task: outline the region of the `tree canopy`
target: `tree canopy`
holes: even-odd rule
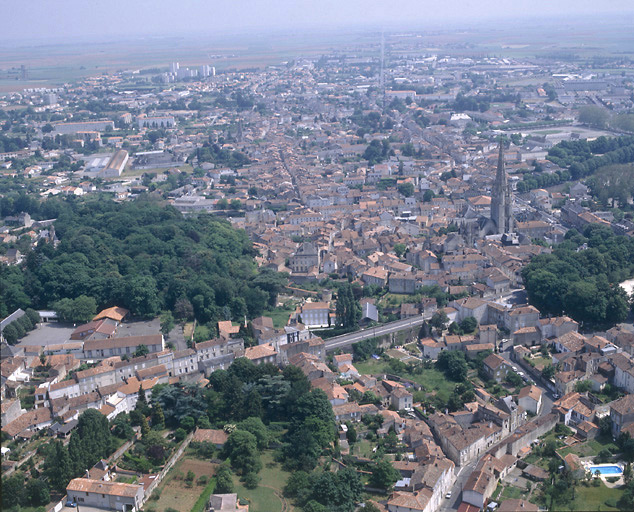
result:
[[[610,228],[595,224],[586,227],[583,236],[575,230],[570,230],[566,235],[566,240],[555,248],[552,254],[535,256],[522,272],[523,277],[530,302],[544,314],[560,315],[564,313],[576,320],[594,325],[606,326],[624,321],[628,312],[628,298],[624,290],[617,284],[634,275],[634,240],[629,237],[615,235]]]
[[[211,323],[225,319],[227,311],[233,318],[254,317],[260,315],[266,306],[272,302],[285,282],[285,278],[269,270],[258,273],[253,257],[256,253],[245,232],[233,229],[228,222],[206,215],[195,218],[184,218],[174,209],[154,201],[142,200],[120,204],[102,197],[85,201],[68,199],[57,209],[56,231],[60,241],[58,247],[42,242],[27,257],[26,268],[0,266],[1,279],[8,284],[0,289],[1,316],[20,307],[48,308],[55,305],[69,321],[85,321],[94,313],[91,298],[99,308],[115,305],[127,307],[134,316],[153,317],[166,310],[174,311],[177,318],[186,303],[200,324]]]

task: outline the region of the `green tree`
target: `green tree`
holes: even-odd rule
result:
[[[542,375],[545,379],[549,380],[553,378],[556,372],[556,368],[552,364],[544,367],[542,371]]]
[[[438,368],[444,371],[447,377],[455,381],[462,382],[466,381],[468,370],[468,366],[465,359],[464,353],[460,351],[444,351],[439,354],[436,364]]]
[[[152,408],[152,427],[156,429],[161,430],[165,428],[165,420],[163,410],[160,403],[156,403]]]
[[[430,321],[432,327],[436,328],[438,332],[442,332],[446,327],[447,323],[449,322],[449,318],[444,310],[440,310],[435,312]]]
[[[186,416],[181,419],[180,423],[180,427],[184,429],[187,432],[192,432],[195,427],[195,421],[193,417],[189,416]]]
[[[75,299],[64,298],[54,304],[53,307],[60,319],[65,322],[80,324],[88,322],[93,318],[96,313],[97,305],[94,298],[85,295],[81,295]]]
[[[472,317],[465,317],[460,323],[460,327],[464,333],[469,334],[467,333],[472,333],[476,330],[478,326],[478,322],[476,318]]]
[[[55,441],[49,446],[47,455],[44,462],[44,472],[52,488],[63,493],[73,476],[73,466],[67,449],[61,442]]]
[[[7,478],[2,479],[2,510],[8,510],[19,505],[22,498],[24,487],[24,475],[21,471],[16,473]]]
[[[406,197],[412,197],[415,191],[414,186],[411,182],[405,182],[400,184],[399,184],[397,188],[399,193]]]
[[[404,255],[407,249],[406,245],[402,243],[398,243],[394,245],[394,251],[396,255],[400,258]]]
[[[594,105],[588,105],[580,108],[579,113],[579,121],[594,127],[601,128],[605,128],[611,115],[608,110],[602,107]]]
[[[355,298],[350,283],[345,283],[339,287],[337,295],[336,311],[337,323],[340,326],[349,329],[353,329],[357,327],[361,316],[361,308],[358,302]]]
[[[166,337],[167,337],[175,325],[174,318],[171,311],[165,311],[161,314],[160,321],[160,325],[161,333]]]
[[[160,309],[160,303],[158,297],[158,292],[155,278],[148,275],[142,276],[129,276],[125,286],[125,302],[130,311],[134,316],[138,316],[144,318],[152,318],[156,317]]]
[[[370,477],[370,485],[373,487],[389,490],[400,478],[400,474],[392,465],[388,460],[380,459],[372,469],[372,473]]]
[[[215,493],[220,494],[226,494],[233,493],[234,489],[232,477],[232,473],[229,465],[226,462],[220,465],[219,465],[216,471],[216,480]]]
[[[252,433],[256,438],[258,450],[263,450],[268,446],[269,438],[268,430],[260,418],[252,416],[247,418],[236,425],[238,429]]]
[[[5,326],[2,332],[3,335],[9,345],[15,345],[19,339],[18,332],[13,323]]]
[[[48,486],[44,481],[38,478],[32,478],[27,481],[24,491],[25,503],[36,507],[48,504],[50,500],[50,494]]]
[[[252,433],[241,430],[235,430],[230,435],[225,445],[225,453],[231,460],[231,467],[240,474],[245,474],[251,472],[258,473],[262,466],[259,453],[257,447],[257,439]]]

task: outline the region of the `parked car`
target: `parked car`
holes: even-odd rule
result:
[[[446,499],[450,499],[452,495],[452,491],[450,491],[446,494],[445,498],[446,496]]]

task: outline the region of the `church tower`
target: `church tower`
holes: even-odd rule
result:
[[[510,187],[504,165],[504,143],[500,139],[498,162],[496,176],[491,201],[491,220],[495,223],[498,234],[501,234],[513,232],[514,226],[512,210],[512,196]]]

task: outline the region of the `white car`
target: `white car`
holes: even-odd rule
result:
[[[452,491],[450,491],[446,494],[445,498],[447,499],[450,499],[452,495]]]

